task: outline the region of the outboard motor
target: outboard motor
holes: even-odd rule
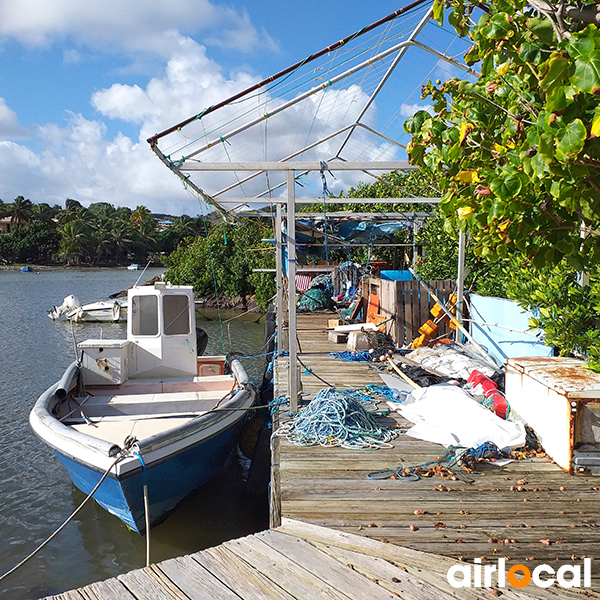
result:
[[[73,295],[68,295],[70,296],[65,297],[62,304],[59,306],[53,306],[51,310],[47,312],[50,319],[55,320],[68,311],[72,309],[76,308],[80,306],[79,300]]]

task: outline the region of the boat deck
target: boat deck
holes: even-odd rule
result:
[[[86,386],[87,395],[77,399],[77,406],[74,411],[71,403],[65,402],[63,410],[65,415],[70,414],[62,421],[78,431],[112,443],[120,445],[126,437],[133,436],[143,439],[182,425],[194,418],[203,415],[217,407],[231,392],[235,382],[231,375],[219,375],[215,376],[179,378],[175,380],[137,379],[129,380],[119,386]]]
[[[394,469],[400,461],[407,466],[415,466],[445,454],[445,447],[400,434],[389,449],[369,450],[349,450],[336,447],[298,446],[282,438],[275,438],[272,475],[271,525],[276,528],[283,518],[323,526],[404,547],[471,562],[477,557],[491,564],[497,557],[506,557],[508,566],[520,563],[532,568],[539,564],[561,565],[567,563],[581,564],[583,557],[600,558],[600,477],[569,476],[548,457],[515,461],[503,467],[480,463],[474,473],[456,472],[460,479],[450,480],[435,476],[413,481],[397,479],[373,480],[366,478],[368,473],[386,468]],[[303,390],[312,396],[325,385],[318,377],[339,388],[362,387],[367,384],[382,382],[377,372],[369,368],[369,363],[336,362],[328,353],[347,349],[344,345],[328,342],[326,324],[330,314],[300,314],[298,320],[299,358],[307,368],[301,375]],[[286,359],[279,358],[276,370],[276,396],[286,394]],[[411,425],[396,413],[391,413],[386,419],[388,425],[404,429]],[[592,589],[600,592],[600,568],[592,561]]]

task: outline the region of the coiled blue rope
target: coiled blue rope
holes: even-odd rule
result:
[[[388,443],[396,436],[396,432],[380,425],[372,414],[365,409],[361,395],[349,390],[340,390],[333,388],[321,389],[306,407],[305,407],[289,421],[281,425],[274,435],[286,438],[295,444],[306,446],[318,444],[324,446],[337,446],[350,449],[373,449],[392,446]]]
[[[333,352],[328,354],[336,360],[350,362],[348,361],[365,362],[372,362],[374,356],[367,351],[341,351],[339,352]]]

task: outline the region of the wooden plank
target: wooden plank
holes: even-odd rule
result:
[[[413,325],[413,294],[414,292],[412,282],[403,282],[404,284],[405,323],[406,339],[405,343],[409,344],[414,340],[416,331]]]
[[[335,589],[350,598],[367,598],[371,600],[395,600],[395,596],[377,584],[361,576],[346,565],[342,564],[330,556],[322,552],[307,542],[296,537],[274,531],[267,531],[255,535],[255,537],[311,572],[318,577],[328,586]]]
[[[87,600],[91,598],[89,595],[86,595],[86,588],[80,588],[82,589],[66,591],[60,594],[46,597],[40,600]],[[97,598],[95,597],[90,600],[97,600]],[[110,598],[106,600],[114,600]],[[113,598],[116,600],[116,597]]]
[[[125,586],[125,585],[115,578],[108,579],[108,580],[92,583],[81,590],[86,592],[85,596],[86,600],[95,600],[99,599],[104,600],[135,600],[135,598]]]
[[[253,536],[238,540],[232,540],[222,545],[233,551],[241,558],[256,569],[265,574],[294,597],[298,598],[315,599],[319,598],[331,600],[348,600],[348,597],[336,590],[328,590],[324,581],[290,559]]]
[[[430,311],[430,298],[428,293],[425,290],[421,289],[418,291],[419,297],[420,327],[428,320],[432,318]]]
[[[368,556],[360,553],[315,542],[315,546],[339,561],[349,566],[355,571],[372,580],[376,580],[379,585],[398,595],[404,600],[450,600],[456,597],[444,592],[437,587],[426,582],[414,575],[381,558]]]
[[[279,526],[281,522],[281,504],[280,465],[280,454],[281,438],[273,437],[271,443],[271,483],[269,491],[270,498],[269,505],[269,519],[270,527],[274,528]],[[275,421],[272,426],[276,431],[277,424]]]
[[[446,579],[446,575],[449,568],[456,564],[456,559],[446,557],[378,541],[335,530],[322,528],[311,524],[283,518],[282,525],[278,530],[305,539],[310,542],[325,544],[380,558],[404,567],[408,572],[417,576],[433,586],[438,587],[447,593],[459,598],[470,598],[474,600],[481,597],[481,593],[474,589],[464,589],[458,590],[450,586]],[[566,588],[554,589],[536,589],[536,599],[582,598],[580,593]],[[600,598],[598,594],[585,590],[589,597]],[[521,598],[533,598],[522,592],[519,592]],[[503,590],[503,594],[510,591]]]
[[[202,553],[202,557],[208,556],[214,559],[224,570],[230,569],[238,574],[238,580],[229,582],[233,589],[236,584],[238,589],[242,590],[248,585],[257,589],[267,597],[273,600],[294,600],[293,596],[288,593],[275,581],[270,578],[268,573],[263,573],[255,568],[237,555],[235,551],[223,545],[217,547],[208,549]],[[195,554],[194,559],[199,559]],[[252,596],[247,597],[251,600]]]
[[[163,572],[170,580],[190,598],[194,600],[212,600],[215,598],[226,600],[239,600],[239,596],[191,557],[187,556],[175,558],[161,562],[156,568]]]
[[[223,559],[219,559],[204,550],[203,552],[194,553],[191,557],[205,569],[227,585],[237,596],[246,600],[262,600],[273,597],[281,598],[284,593],[283,590],[279,590],[276,596],[272,594],[272,589],[269,589],[269,593],[259,587],[239,570]],[[258,574],[254,574],[254,579],[258,579]],[[214,597],[220,600],[220,596]],[[290,600],[286,596],[284,600]]]
[[[181,600],[181,596],[159,585],[157,579],[150,568],[146,568],[135,570],[118,576],[117,578],[129,591],[138,600]]]

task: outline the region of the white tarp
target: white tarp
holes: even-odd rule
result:
[[[456,446],[466,448],[476,447],[489,440],[501,449],[511,448],[516,449],[525,445],[526,434],[523,423],[503,420],[477,402],[465,391],[461,387],[445,384],[439,384],[413,390],[405,402],[398,406],[398,412],[415,425],[405,433],[412,437],[441,444],[447,446]]]

